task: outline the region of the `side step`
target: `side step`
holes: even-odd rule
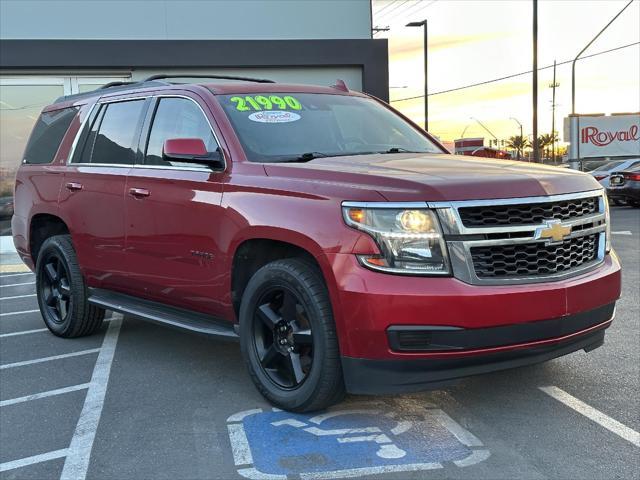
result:
[[[138,298],[107,290],[99,289],[90,289],[89,303],[110,310],[133,316],[140,319],[185,330],[232,340],[238,340],[239,338],[232,323],[209,316],[201,313],[169,306],[160,303]]]

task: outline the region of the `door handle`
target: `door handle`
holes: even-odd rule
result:
[[[134,197],[137,198],[142,198],[150,196],[150,191],[144,188],[130,188],[129,190],[129,194]]]
[[[64,186],[70,191],[78,191],[82,190],[83,186],[81,183],[73,182],[69,182]]]

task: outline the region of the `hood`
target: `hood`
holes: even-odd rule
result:
[[[343,157],[319,158],[306,163],[264,164],[267,175],[275,177],[287,177],[314,182],[328,182],[335,185],[350,186],[354,188],[375,190],[389,201],[445,201],[508,198],[552,195],[585,191],[602,188],[591,175],[568,169],[525,162],[443,154],[391,154],[358,155]]]

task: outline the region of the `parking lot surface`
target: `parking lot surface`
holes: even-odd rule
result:
[[[590,353],[580,352],[540,365],[473,377],[443,390],[396,397],[351,397],[330,411],[302,416],[274,410],[257,392],[246,373],[237,345],[110,314],[100,333],[72,341],[54,337],[44,328],[34,293],[34,276],[29,273],[3,273],[1,278],[0,361],[0,478],[126,479],[341,478],[360,476],[383,478],[524,478],[599,479],[640,477],[640,411],[637,404],[640,381],[640,210],[623,207],[612,209],[613,244],[623,263],[623,294],[604,346]]]

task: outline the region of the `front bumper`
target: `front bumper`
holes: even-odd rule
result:
[[[455,328],[473,330],[501,327],[526,326],[533,328],[531,336],[502,334],[508,345],[501,341],[493,344],[502,349],[519,349],[518,345],[541,339],[538,328],[555,319],[566,325],[563,319],[613,304],[620,297],[621,283],[620,265],[615,252],[611,252],[599,266],[586,273],[559,281],[531,284],[488,286],[470,285],[452,277],[436,278],[401,276],[370,271],[359,265],[354,255],[336,254],[328,256],[336,282],[330,288],[341,353],[346,358],[374,360],[442,360],[488,353],[483,347],[491,345],[471,342],[454,345],[455,351],[398,351],[390,346],[388,329],[395,326]],[[573,331],[558,331],[556,336],[563,336],[586,328],[590,325],[577,323]]]
[[[343,372],[347,391],[354,394],[381,394],[404,393],[439,388],[455,383],[459,378],[544,362],[580,350],[590,351],[604,344],[605,329],[611,324],[613,317],[613,304],[610,309],[606,308],[591,312],[594,317],[610,317],[591,328],[562,337],[511,346],[508,350],[490,349],[478,355],[448,358],[388,360],[374,360],[342,357]]]

